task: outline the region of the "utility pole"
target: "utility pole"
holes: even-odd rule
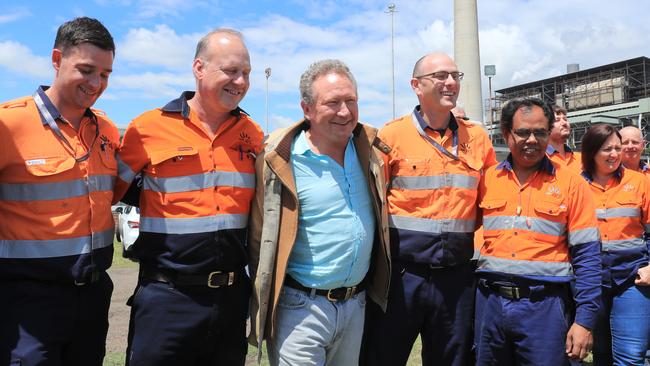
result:
[[[271,75],[271,71],[272,71],[270,67],[268,67],[263,71],[265,72],[266,80],[266,88],[265,99],[266,121],[266,133],[268,136],[269,132],[269,79]]]
[[[394,44],[394,13],[397,12],[396,7],[397,6],[393,3],[388,4],[386,13],[389,13],[391,17],[391,59],[392,81],[392,117],[394,120],[396,116],[395,105],[395,67]]]

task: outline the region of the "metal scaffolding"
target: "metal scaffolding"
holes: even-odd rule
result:
[[[572,131],[570,142],[579,148],[581,139],[588,127],[593,123],[600,122],[613,123],[621,126],[632,125],[640,126],[646,140],[650,135],[650,104],[641,100],[650,98],[650,59],[646,57],[639,57],[542,80],[497,90],[494,97],[486,100],[486,104],[493,103],[492,108],[495,114],[495,121],[500,120],[502,104],[506,101],[516,97],[533,96],[538,97],[548,102],[562,106],[567,109]],[[492,127],[493,139],[496,142],[503,142],[499,129]]]

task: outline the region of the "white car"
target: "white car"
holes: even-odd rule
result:
[[[130,258],[132,253],[132,246],[138,237],[139,233],[140,215],[140,210],[136,207],[127,205],[123,207],[119,207],[115,210],[119,214],[117,222],[116,235],[116,239],[122,242],[124,248],[123,253],[124,257]]]

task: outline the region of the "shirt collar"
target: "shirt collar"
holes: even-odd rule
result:
[[[546,151],[548,155],[551,155],[558,151],[550,144],[548,144],[547,147]],[[570,152],[572,153],[573,151],[568,145],[564,144],[565,153],[566,152]]]
[[[613,175],[616,179],[620,181],[622,178],[624,167],[621,163],[618,168],[613,174]],[[591,184],[593,181],[593,176],[586,171],[581,171],[581,176],[587,180],[587,182]]]
[[[417,105],[414,109],[413,113],[422,129],[423,130],[427,128],[433,130],[426,122],[423,118],[419,112],[420,112],[420,105]],[[453,114],[454,113],[449,112],[450,116],[448,127],[452,132],[455,132],[458,128],[458,124]]]
[[[643,161],[640,161],[639,164],[639,166],[642,172],[643,172],[647,171],[650,167],[648,164]]]
[[[43,102],[42,106],[37,103],[36,104],[42,124],[47,125],[47,116],[50,115],[55,122],[58,119],[65,120],[59,111],[54,105],[45,92],[50,87],[42,85],[37,88],[36,92],[39,96]],[[87,108],[85,112],[84,111],[84,116],[94,119],[94,114],[90,108]]]
[[[292,149],[292,153],[296,155],[304,155],[309,152],[313,153],[306,137],[306,130],[301,130],[299,134],[295,138]],[[353,135],[351,135],[348,141],[348,145],[346,145],[346,151],[348,146],[351,144],[353,139]]]
[[[169,102],[164,106],[162,107],[162,111],[168,113],[180,113],[185,119],[189,118],[190,112],[190,108],[187,101],[194,97],[195,93],[194,91],[185,91],[181,93],[180,97]],[[239,107],[238,107],[231,111],[230,110],[230,115],[234,116],[239,117],[243,114],[247,115],[249,114]]]
[[[555,168],[549,158],[545,154],[540,163],[539,170],[543,170],[550,175],[555,175]],[[506,170],[511,171],[513,170],[512,165],[512,154],[510,153],[507,158],[498,164],[496,168],[498,170]]]

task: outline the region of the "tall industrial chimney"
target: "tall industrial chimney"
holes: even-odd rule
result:
[[[459,70],[465,73],[464,79],[461,83],[461,91],[459,97],[465,108],[466,115],[474,121],[483,121],[482,95],[480,65],[477,11],[476,0],[454,0],[454,58]]]

